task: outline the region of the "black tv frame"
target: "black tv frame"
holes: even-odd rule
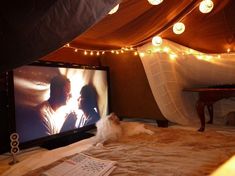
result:
[[[19,144],[19,148],[22,149],[30,148],[31,147],[40,146],[48,149],[52,149],[64,146],[83,139],[93,136],[95,134],[88,131],[93,130],[96,128],[94,123],[94,125],[90,125],[79,128],[73,130],[60,133],[48,136],[25,142]],[[35,66],[58,67],[68,68],[98,70],[102,70],[106,71],[108,91],[108,101],[107,114],[109,114],[111,109],[110,104],[110,76],[109,67],[105,66],[88,65],[73,63],[58,62],[50,61],[37,61],[27,65]],[[12,70],[6,73],[7,86],[8,108],[8,118],[10,119],[9,130],[9,135],[16,132],[15,106],[14,85],[13,74],[13,70]]]

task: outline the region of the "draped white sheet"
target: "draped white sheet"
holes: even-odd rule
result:
[[[195,105],[198,96],[197,93],[185,92],[182,91],[183,88],[199,87],[212,85],[227,84],[235,84],[235,54],[230,53],[220,54],[212,54],[210,55],[198,52],[189,48],[183,46],[167,40],[163,40],[161,47],[153,47],[151,43],[146,44],[138,49],[153,95],[162,113],[169,121],[185,125],[192,125],[198,124],[199,120],[195,109]],[[231,98],[226,100],[224,99],[215,103],[214,108],[214,116],[225,116],[230,111],[235,111],[235,100]]]

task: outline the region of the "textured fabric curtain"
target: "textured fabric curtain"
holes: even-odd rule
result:
[[[1,48],[0,71],[2,72],[34,61],[61,47],[85,31],[101,19],[108,14],[108,12],[121,0],[66,0],[62,1],[58,0],[26,0],[24,1],[15,2],[7,1],[1,3],[0,12],[0,35],[1,43],[0,48]]]
[[[198,124],[195,122],[199,122],[195,106],[198,97],[197,93],[185,92],[181,91],[185,88],[202,87],[213,85],[230,84],[235,83],[235,54],[204,54],[183,46],[167,40],[163,40],[163,44],[159,47],[154,47],[149,43],[137,49],[140,55],[151,89],[157,103],[163,115],[170,121],[185,125]],[[232,99],[218,101],[214,107],[214,116],[224,116],[230,111],[235,110],[235,101]]]

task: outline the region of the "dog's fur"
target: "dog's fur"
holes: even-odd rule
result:
[[[136,122],[124,122],[119,120],[118,116],[117,116],[113,113],[111,113],[111,114],[99,120],[96,124],[97,129],[96,138],[96,145],[99,144],[103,144],[112,141],[116,141],[122,137],[127,136],[131,136],[136,135],[142,133],[146,133],[152,135],[154,132],[150,130],[145,128],[144,124],[143,124]]]

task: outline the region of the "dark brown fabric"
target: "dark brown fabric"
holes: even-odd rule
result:
[[[202,14],[199,10],[198,6],[201,0],[166,0],[157,6],[150,5],[147,0],[124,0],[120,5],[119,10],[114,14],[108,16],[73,41],[72,44],[77,47],[99,49],[108,48],[118,48],[131,45],[140,46],[149,41],[150,41],[153,36],[160,33],[162,37],[174,41],[178,43],[203,52],[216,53],[225,52],[229,46],[233,52],[235,49],[235,22],[234,18],[235,14],[235,1],[231,0],[213,0],[214,4],[214,9],[208,14]],[[172,32],[172,25],[179,20],[185,23],[186,29],[184,33],[180,35],[177,35]]]
[[[102,18],[120,1],[118,0],[66,0],[62,1],[58,0],[25,0],[17,2],[6,1],[1,3],[0,10],[0,34],[1,44],[0,46],[1,50],[0,71],[5,71],[12,68],[32,62],[59,48],[76,37]]]

